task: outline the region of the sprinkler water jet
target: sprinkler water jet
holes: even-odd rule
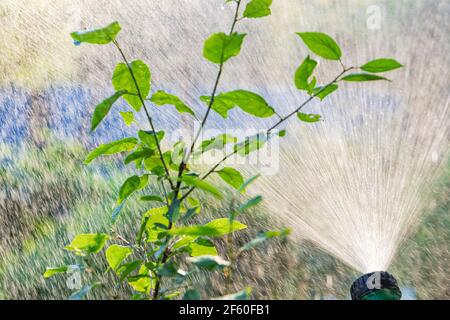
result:
[[[363,275],[354,281],[350,289],[351,296],[352,300],[400,300],[402,294],[398,286],[397,281],[392,275],[387,272],[383,271],[378,271],[372,272]]]

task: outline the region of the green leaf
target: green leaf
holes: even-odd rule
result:
[[[73,39],[76,43],[82,43],[82,42],[94,44],[107,44],[114,40],[119,32],[120,32],[121,28],[120,24],[118,22],[114,22],[109,25],[103,28],[92,30],[74,32],[70,34]]]
[[[181,204],[179,199],[174,199],[170,205],[169,208],[168,213],[168,217],[170,222],[175,222],[178,220],[180,212],[180,204]]]
[[[135,60],[129,64],[129,68],[125,63],[119,63],[115,68],[112,79],[112,84],[116,91],[121,91],[123,90],[128,92],[128,94],[124,94],[124,98],[136,111],[140,111],[142,105],[142,101],[138,95],[138,91],[132,75],[129,69],[130,68],[138,85],[140,94],[144,100],[147,97],[150,91],[150,87],[151,75],[150,70],[144,62],[140,60]]]
[[[272,3],[272,0],[251,0],[247,5],[245,10],[243,14],[244,17],[249,18],[258,18],[267,16],[271,14],[271,12],[270,7]]]
[[[124,159],[124,164],[126,165],[134,161],[139,159],[146,158],[150,157],[155,154],[154,150],[147,148],[143,147],[145,148],[139,149],[131,153]]]
[[[209,271],[213,271],[220,270],[231,265],[229,264],[231,263],[218,256],[202,255],[204,256],[201,256],[188,258],[188,261],[200,268],[205,269]]]
[[[190,256],[195,257],[204,255],[217,256],[218,254],[217,250],[215,246],[210,240],[202,238],[200,238],[195,241],[196,242],[192,242],[188,245],[188,249]]]
[[[346,76],[341,79],[341,80],[353,82],[368,81],[385,80],[390,81],[390,80],[384,77],[372,74],[364,73],[355,73]]]
[[[134,121],[134,113],[130,111],[126,112],[119,112],[123,120],[127,126],[130,126]]]
[[[160,196],[154,195],[145,195],[147,196],[143,196],[139,199],[142,201],[151,201],[164,202],[164,201]]]
[[[336,42],[329,36],[323,33],[315,32],[304,32],[302,33],[297,33],[310,50],[316,54],[326,59],[333,60],[339,60],[342,55],[341,50]]]
[[[312,75],[314,70],[317,65],[316,61],[307,56],[297,70],[295,74],[295,83],[296,87],[300,90],[305,90],[309,93],[311,93],[314,87],[314,83],[310,83],[308,79]]]
[[[137,243],[141,242],[142,235],[145,231],[146,237],[147,242],[154,242],[158,240],[158,234],[167,230],[160,227],[163,226],[167,227],[169,223],[167,216],[167,206],[163,206],[161,207],[153,208],[149,210],[143,215],[143,219],[140,230],[137,237]]]
[[[153,131],[145,131],[141,130],[137,133],[141,141],[151,149],[157,149],[157,143]],[[158,140],[160,143],[163,139],[165,134],[163,130],[156,132],[156,136]]]
[[[247,192],[246,191],[246,188],[258,178],[260,177],[260,174],[256,174],[256,175],[252,177],[247,180],[239,187],[238,192],[243,193]]]
[[[204,225],[198,225],[176,228],[171,230],[170,233],[178,235],[199,236],[220,237],[227,234],[247,228],[247,226],[235,220],[230,223],[230,220],[227,218],[220,218],[212,221]]]
[[[228,111],[236,107],[236,106],[240,108],[245,112],[257,117],[264,118],[270,117],[275,114],[275,110],[264,100],[264,98],[252,92],[244,90],[237,90],[228,92],[221,93],[215,97],[212,107],[212,109],[218,113],[224,118],[228,118]],[[202,96],[200,99],[209,105],[210,101],[210,97]]]
[[[214,63],[219,64],[226,62],[230,58],[239,54],[244,38],[247,34],[242,34],[234,33],[230,35],[226,35],[225,33],[216,33],[212,35],[205,41],[203,51],[203,56],[208,60]]]
[[[137,138],[132,137],[130,138],[125,138],[120,140],[114,141],[110,143],[101,145],[89,153],[84,162],[85,164],[89,164],[91,162],[96,158],[102,155],[110,155],[119,153],[132,150],[138,142]]]
[[[100,123],[106,116],[109,112],[112,106],[120,97],[126,93],[126,91],[121,90],[123,91],[117,91],[115,94],[108,98],[104,100],[99,104],[96,106],[94,112],[93,117],[91,123],[91,132],[93,132],[97,127]]]
[[[152,95],[151,100],[154,104],[159,106],[168,105],[174,105],[178,112],[183,113],[188,113],[195,116],[195,113],[181,100],[176,96],[165,92],[163,91],[157,91]]]
[[[380,59],[376,59],[369,62],[360,67],[363,71],[365,71],[375,73],[390,71],[398,68],[403,67],[403,65],[393,59],[382,58]]]
[[[222,194],[216,187],[209,183],[203,180],[202,180],[195,176],[187,175],[182,176],[182,180],[186,185],[193,186],[197,188],[210,193],[219,199],[222,199]]]
[[[213,149],[222,149],[226,144],[231,143],[235,143],[237,142],[237,138],[227,134],[222,134],[207,140],[202,141],[199,152],[202,153],[206,152]]]
[[[148,275],[140,274],[141,275],[137,275],[128,277],[128,284],[135,290],[139,292],[146,293],[148,293],[151,287],[152,283],[151,279]]]
[[[129,275],[141,265],[142,261],[141,260],[138,260],[127,263],[125,263],[119,266],[116,271],[117,275],[119,275],[119,279],[121,282]]]
[[[284,128],[282,131],[281,129],[278,133],[279,138],[280,137],[284,137],[286,135],[286,131]]]
[[[304,122],[312,123],[320,121],[321,117],[320,115],[316,114],[308,114],[300,112],[298,112],[297,115],[300,120]]]
[[[249,300],[251,295],[252,290],[249,287],[245,289],[236,293],[227,295],[220,297],[214,299],[216,300]]]
[[[317,87],[313,89],[312,93],[316,95],[320,100],[322,100],[327,96],[333,92],[338,89],[338,85],[334,84],[332,84],[325,87]]]
[[[269,231],[260,233],[253,239],[251,241],[247,243],[238,250],[242,251],[249,250],[264,242],[269,239],[270,239],[274,237],[284,237],[290,234],[291,230],[287,228],[284,229],[279,231]]]
[[[254,151],[261,149],[264,145],[267,142],[268,138],[266,133],[258,133],[258,134],[248,137],[242,142],[239,143],[234,146],[234,150],[241,156],[245,156]]]
[[[133,250],[132,248],[118,245],[116,244],[112,244],[114,245],[109,246],[105,253],[107,262],[113,271],[116,271],[119,266],[128,256],[132,254]]]
[[[92,253],[97,253],[101,251],[109,237],[107,234],[101,233],[94,234],[80,234],[75,237],[69,245],[64,248],[69,251],[74,251],[78,255],[84,255]]]
[[[128,197],[134,192],[143,188],[147,185],[149,174],[145,174],[140,177],[136,175],[133,176],[128,178],[123,184],[120,189],[119,193],[118,204],[120,204]]]
[[[226,167],[217,172],[222,179],[231,186],[236,189],[237,189],[241,186],[244,181],[244,180],[240,172],[233,168],[229,167]]]
[[[261,202],[262,202],[262,196],[257,196],[253,198],[248,200],[248,201],[241,205],[235,210],[240,213],[241,213],[248,209],[257,205]]]
[[[45,277],[43,278],[48,278],[60,273],[65,273],[69,269],[68,266],[63,266],[59,267],[54,267],[46,268],[46,270],[43,275]]]
[[[201,296],[198,290],[192,289],[186,291],[183,297],[183,300],[201,300]]]

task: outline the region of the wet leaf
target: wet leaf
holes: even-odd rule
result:
[[[323,33],[315,32],[304,32],[302,33],[297,33],[310,50],[316,54],[326,59],[333,60],[339,60],[342,55],[341,50],[335,40],[329,36]]]
[[[382,58],[380,59],[376,59],[369,62],[360,67],[363,71],[375,73],[390,71],[398,68],[403,67],[403,65],[393,59]]]
[[[98,233],[94,234],[80,234],[75,237],[70,244],[64,248],[69,251],[74,251],[78,255],[84,255],[92,253],[97,253],[102,250],[106,242],[109,238],[109,235],[102,233]]]
[[[110,155],[119,153],[132,150],[138,142],[137,138],[130,137],[132,138],[126,138],[101,145],[89,153],[84,162],[85,164],[89,164],[91,162],[96,158],[102,155]]]
[[[235,220],[230,223],[230,220],[227,218],[220,218],[212,221],[204,225],[196,225],[172,229],[169,233],[179,235],[198,236],[221,237],[221,236],[237,231],[247,228],[247,226]]]
[[[321,117],[320,115],[316,114],[308,114],[300,112],[298,112],[297,115],[300,120],[304,122],[312,123],[320,121]]]
[[[356,82],[367,81],[385,80],[389,81],[390,80],[384,77],[372,74],[362,73],[355,73],[346,76],[341,79],[344,81]]]
[[[132,254],[133,250],[132,248],[118,245],[116,244],[112,244],[114,245],[109,246],[105,253],[106,259],[109,265],[113,271],[116,271],[119,266],[128,256]]]
[[[229,167],[226,167],[217,172],[222,179],[231,186],[236,189],[237,189],[241,186],[244,181],[244,180],[240,172],[233,168]]]
[[[182,101],[176,96],[165,92],[163,91],[157,91],[152,95],[151,100],[154,104],[160,106],[167,105],[171,105],[175,106],[176,110],[181,113],[188,113],[192,115],[196,114]]]
[[[309,79],[317,65],[316,61],[307,56],[297,70],[295,74],[295,84],[298,89],[307,91],[308,93],[312,92],[313,88],[314,88],[314,84],[310,84]]]
[[[70,34],[73,39],[77,43],[81,43],[86,42],[84,43],[99,44],[107,44],[114,40],[119,32],[120,32],[121,28],[120,24],[118,22],[114,22],[109,25],[103,28],[92,30],[74,32]]]
[[[244,17],[249,18],[258,18],[267,16],[271,14],[271,12],[270,7],[272,3],[272,0],[251,0],[247,5],[245,10],[243,14]]]
[[[140,111],[143,103],[138,95],[138,91],[141,94],[143,99],[147,97],[150,91],[150,87],[151,75],[150,70],[144,62],[140,60],[135,60],[129,64],[129,67],[124,63],[119,63],[115,68],[112,79],[112,84],[116,91],[127,91],[128,93],[123,95],[124,99],[137,111]],[[132,75],[129,69],[130,68],[139,87],[139,91],[137,88]]]
[[[91,132],[95,130],[100,123],[106,116],[109,112],[112,106],[120,97],[126,93],[126,91],[121,90],[123,91],[117,91],[115,94],[108,98],[104,100],[99,104],[96,106],[93,115],[91,123]]]
[[[238,55],[240,51],[244,38],[247,35],[243,34],[234,33],[230,35],[226,35],[225,33],[215,33],[208,38],[205,42],[203,50],[203,56],[208,60],[214,63],[219,64],[225,62],[232,57]]]

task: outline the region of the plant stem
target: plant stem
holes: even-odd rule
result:
[[[350,67],[348,68],[344,68],[342,72],[338,74],[335,78],[316,93],[312,95],[306,100],[298,107],[286,116],[282,117],[272,126],[266,130],[266,135],[270,135],[271,131],[272,131],[281,124],[301,110],[302,108],[310,102],[317,96],[330,86],[338,81],[339,81],[340,77],[350,70],[354,69],[354,67]],[[226,155],[217,163],[205,174],[199,180],[203,180],[216,170],[219,165],[220,165],[229,158],[244,148],[245,148],[245,144],[242,144],[242,147],[236,148],[231,152]],[[184,200],[196,187],[192,187],[181,197],[180,201]]]
[[[163,165],[165,172],[166,178],[169,182],[170,185],[173,189],[173,182],[171,181],[169,171],[163,156],[162,150],[157,135],[152,119],[150,115],[146,106],[144,97],[143,97],[137,81],[133,71],[123,51],[116,40],[112,40],[113,44],[115,45],[122,57],[130,73],[136,88],[138,96],[142,104],[144,110],[152,131],[152,133],[156,142],[157,148],[159,153],[160,159]]]
[[[186,164],[193,152],[196,143],[207,120],[211,110],[222,73],[223,69],[223,62],[220,62],[219,69],[214,84],[210,102],[209,102],[207,110],[203,118],[199,129],[197,132],[188,152],[180,163],[177,178],[176,185],[171,184],[172,191],[174,192],[173,199],[177,199],[179,195],[180,189],[182,182],[181,178],[186,167]],[[241,0],[236,0],[236,8],[232,25],[230,29],[229,36],[233,33],[237,22]],[[160,289],[161,285],[161,277],[157,275],[156,281],[155,288],[153,292],[153,298],[154,300],[158,299]],[[169,256],[169,245],[164,251],[163,256],[161,260],[161,264],[164,264],[167,260]],[[172,229],[173,225],[173,221],[169,221],[168,230]],[[186,198],[182,198],[180,201],[184,200]]]
[[[187,163],[194,149],[196,143],[205,125],[213,105],[220,80],[222,74],[224,62],[223,61],[223,51],[222,53],[222,57],[218,72],[216,77],[211,95],[211,98],[208,105],[207,110],[198,129],[193,141],[188,152],[186,156],[185,162]],[[229,34],[230,35],[233,33],[237,22],[238,22],[239,8],[240,8],[241,0],[236,0],[236,7],[233,22],[230,29]]]

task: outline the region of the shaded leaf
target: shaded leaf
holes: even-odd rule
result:
[[[253,239],[240,248],[240,251],[243,251],[251,249],[271,238],[276,237],[284,237],[290,234],[291,230],[287,228],[284,229],[279,231],[269,231],[260,233]]]
[[[122,185],[119,191],[118,205],[119,204],[120,204],[128,197],[134,192],[143,188],[147,185],[149,174],[145,174],[140,177],[135,175],[131,177],[127,178],[127,179]]]
[[[332,84],[325,87],[317,87],[313,89],[312,93],[321,100],[322,100],[327,96],[333,92],[338,89],[338,85],[334,84]]]
[[[240,186],[238,190],[240,193],[244,193],[246,192],[246,188],[258,178],[260,177],[260,174],[256,174],[256,175],[252,177],[247,180]]]
[[[183,297],[183,300],[201,300],[201,296],[198,290],[192,289],[186,291]]]
[[[84,299],[87,294],[94,288],[100,285],[99,283],[93,283],[95,284],[90,284],[85,286],[78,291],[72,294],[68,299],[71,300],[80,300]]]
[[[215,298],[215,300],[249,300],[251,295],[251,288],[247,288],[243,290],[233,294],[226,295],[221,297]]]
[[[118,91],[115,93],[110,97],[104,100],[99,104],[96,106],[93,115],[91,123],[91,131],[94,131],[100,123],[106,116],[109,112],[112,106],[120,97],[126,93],[126,91],[121,90],[123,91]]]
[[[219,256],[216,256],[205,255],[201,256],[188,258],[188,261],[200,268],[205,269],[209,271],[213,271],[220,270],[230,265],[230,263]]]
[[[151,149],[157,149],[157,143],[155,137],[155,135],[153,131],[145,131],[141,130],[137,133],[141,141]],[[163,130],[156,132],[156,136],[159,142],[163,140],[165,134]]]
[[[151,201],[164,202],[164,201],[160,196],[154,195],[145,195],[147,196],[143,196],[139,199],[142,201]]]
[[[246,210],[255,206],[262,202],[262,196],[257,196],[255,197],[250,199],[241,205],[236,209],[237,212],[242,213]]]
[[[346,76],[341,79],[341,80],[354,82],[367,81],[385,80],[389,80],[388,81],[390,80],[384,77],[372,74],[362,73],[355,73]]]

